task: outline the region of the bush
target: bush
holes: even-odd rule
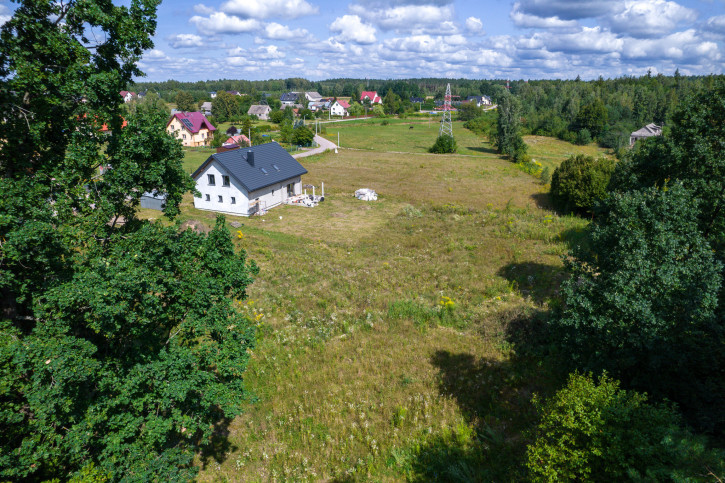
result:
[[[563,212],[591,213],[595,202],[606,195],[606,189],[615,166],[613,161],[603,158],[596,160],[590,156],[576,155],[567,159],[554,171],[551,181],[551,190],[552,198],[556,207]]]
[[[542,182],[542,183],[547,185],[550,184],[552,176],[550,167],[547,166],[542,169],[540,177]]]
[[[589,130],[585,128],[586,129],[582,129],[576,134],[575,143],[575,144],[580,145],[586,145],[592,142],[592,139],[591,134]]]
[[[457,144],[454,137],[445,134],[439,136],[433,146],[429,150],[430,153],[442,154],[451,153],[455,153],[457,150]]]
[[[386,119],[381,122],[381,126],[388,126],[390,124],[389,120]]]
[[[314,133],[308,128],[302,125],[295,127],[292,134],[291,141],[293,144],[306,146],[311,144],[314,138]]]
[[[706,448],[702,439],[698,439],[679,426],[679,417],[669,406],[648,404],[646,395],[620,389],[618,381],[608,378],[605,373],[596,384],[590,376],[571,375],[566,387],[544,404],[534,401],[541,414],[541,421],[537,429],[535,441],[528,447],[527,460],[530,481],[681,481],[707,474],[708,469],[716,474],[725,470],[722,455]]]

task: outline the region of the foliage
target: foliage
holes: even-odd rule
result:
[[[575,144],[580,145],[586,145],[592,142],[592,137],[590,131],[585,128],[577,132],[575,139]]]
[[[441,134],[443,135],[439,135],[434,144],[429,150],[430,153],[442,154],[453,153],[457,152],[457,144],[454,137],[446,134]]]
[[[462,121],[470,121],[479,117],[484,113],[483,109],[474,102],[464,102],[458,109],[458,119]]]
[[[293,129],[291,140],[292,143],[297,145],[308,146],[313,142],[314,138],[314,132],[310,129],[305,126],[301,125]]]
[[[582,107],[577,116],[576,123],[580,131],[585,129],[594,136],[598,136],[604,129],[608,122],[608,113],[605,106],[600,98],[596,98],[590,103]]]
[[[277,124],[281,124],[281,123],[284,119],[284,112],[280,110],[275,110],[270,113],[270,121]]]
[[[699,480],[710,471],[725,471],[723,455],[705,448],[703,438],[696,438],[679,426],[679,418],[675,411],[667,406],[648,403],[645,395],[620,389],[619,382],[604,375],[596,382],[589,376],[573,374],[569,378],[568,384],[545,403],[534,400],[542,416],[536,432],[536,440],[528,447],[527,456],[530,481],[685,481]]]
[[[513,96],[507,95],[502,99],[498,109],[498,113],[496,137],[496,144],[500,153],[516,161],[521,156],[525,154],[527,149],[520,132],[520,102]]]
[[[572,277],[562,284],[563,306],[551,324],[562,351],[577,367],[595,371],[607,370],[628,385],[644,390],[658,398],[667,397],[679,403],[689,415],[697,418],[700,425],[715,425],[722,410],[709,406],[723,394],[723,382],[715,368],[722,367],[722,323],[716,315],[718,295],[722,282],[722,263],[716,259],[709,244],[697,227],[698,209],[691,192],[678,181],[665,188],[655,188],[611,194],[602,204],[601,213],[591,225],[588,244],[574,248],[568,267]],[[710,414],[708,423],[701,411]]]
[[[360,104],[359,102],[352,102],[351,101],[349,109],[348,107],[348,113],[352,116],[360,116],[364,114],[365,112],[363,108]]]
[[[614,170],[614,164],[610,159],[604,158],[595,159],[592,157],[579,154],[568,158],[556,169],[551,177],[551,193],[555,206],[563,212],[592,213],[594,208],[595,202],[605,197],[609,180]]]
[[[197,111],[197,106],[192,95],[188,93],[183,91],[179,91],[174,99],[178,110],[186,112],[190,112]]]
[[[0,99],[5,117],[0,126],[0,186],[5,195],[0,200],[0,283],[3,317],[0,327],[0,478],[9,480],[84,479],[188,481],[193,475],[192,458],[201,445],[208,444],[214,425],[221,417],[237,415],[244,400],[242,377],[254,339],[254,326],[234,308],[234,299],[242,299],[256,267],[235,251],[222,218],[208,236],[138,219],[137,210],[141,195],[146,191],[167,193],[165,216],[172,220],[178,213],[182,196],[192,191],[195,184],[183,170],[181,144],[164,131],[168,113],[153,102],[140,103],[123,115],[128,124],[123,129],[119,92],[141,73],[136,65],[143,51],[153,48],[157,1],[133,0],[127,8],[103,0],[66,3],[24,1],[0,30]],[[95,30],[98,44],[89,49],[85,34]],[[107,136],[99,131],[104,122],[112,129]],[[96,175],[99,166],[112,166],[100,177]]]
[[[385,114],[392,115],[397,113],[401,104],[401,100],[399,96],[390,89],[389,89],[383,99],[383,107]]]
[[[226,130],[226,134],[229,136],[233,136],[235,135],[239,132],[236,126],[232,125]]]

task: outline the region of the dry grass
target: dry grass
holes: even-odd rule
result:
[[[555,138],[540,136],[525,136],[524,140],[528,146],[528,154],[542,164],[542,166],[549,166],[552,170],[559,166],[563,160],[573,155],[582,154],[588,155],[596,158],[602,156],[612,157],[611,150],[599,147],[595,142],[585,146],[578,146]]]
[[[430,478],[431,463],[474,465],[478,475],[490,474],[492,479],[515,479],[524,442],[520,433],[530,417],[529,395],[546,380],[531,376],[537,367],[513,368],[503,331],[514,317],[545,306],[562,278],[560,255],[564,253],[566,233],[581,229],[586,223],[576,218],[560,217],[539,207],[545,195],[538,181],[495,155],[461,156],[404,155],[346,149],[302,160],[309,172],[303,182],[325,186],[327,200],[314,209],[283,205],[258,218],[228,218],[242,223],[243,239],[237,241],[262,268],[242,308],[261,321],[260,340],[247,374],[248,388],[259,400],[230,424],[212,456],[200,457],[200,481],[317,481],[321,480],[390,481]],[[189,196],[183,203],[183,217],[212,225],[215,214],[196,211]],[[360,187],[375,188],[381,196],[377,202],[361,202],[351,195]],[[452,458],[450,449],[475,448],[475,459]],[[410,149],[417,141],[406,140],[394,147],[378,143],[382,151]],[[484,450],[476,433],[492,439]],[[397,128],[393,124],[373,129]]]

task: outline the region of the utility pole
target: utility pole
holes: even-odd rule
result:
[[[450,82],[447,86],[443,110],[443,118],[442,116],[439,132],[439,137],[445,134],[452,137],[452,125],[451,112],[452,108],[451,99],[451,93]]]

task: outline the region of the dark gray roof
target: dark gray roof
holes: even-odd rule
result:
[[[281,101],[285,101],[290,102],[296,101],[298,99],[298,95],[297,93],[289,92],[291,93],[286,93],[281,95],[280,98]]]
[[[263,188],[307,173],[306,169],[281,146],[275,142],[269,143],[217,153],[210,156],[192,175],[195,180],[214,159],[235,178],[249,193]],[[251,150],[254,154],[254,167],[248,161],[248,154]]]

